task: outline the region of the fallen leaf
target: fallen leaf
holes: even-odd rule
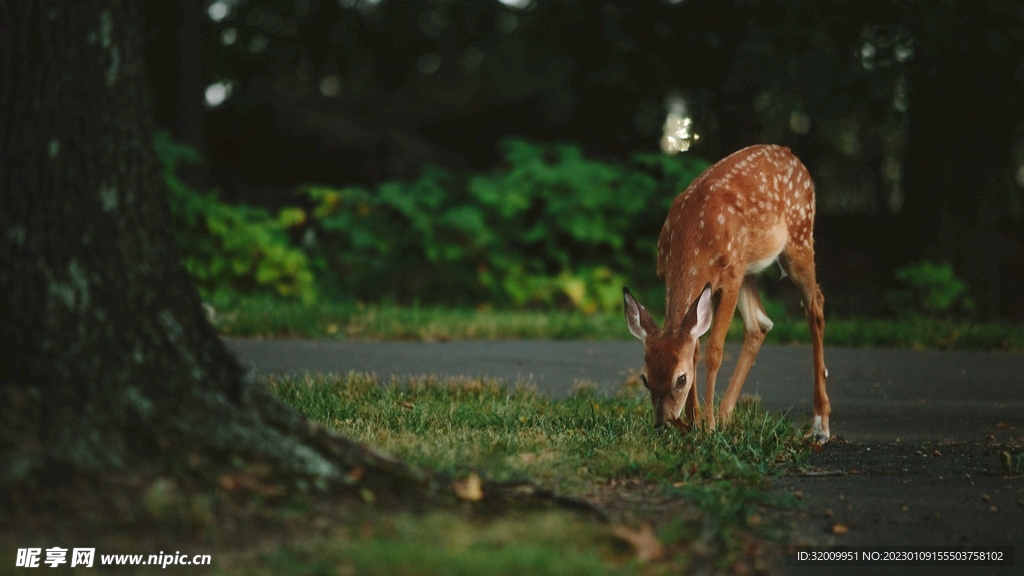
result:
[[[361,466],[357,466],[348,473],[348,477],[353,483],[358,482],[361,480],[365,473],[365,468]]]
[[[836,523],[831,527],[831,532],[836,535],[845,535],[849,532],[849,528],[846,524],[840,523]]]
[[[518,460],[522,463],[526,464],[534,462],[537,458],[536,454],[532,453],[522,453],[518,455]]]
[[[478,474],[472,473],[464,479],[453,481],[453,488],[456,496],[462,499],[475,502],[483,498],[482,484]]]
[[[640,562],[647,562],[659,560],[664,557],[664,550],[657,538],[650,523],[644,523],[638,531],[621,525],[614,527],[613,532],[614,536],[630,545],[636,554],[637,558]]]
[[[285,488],[279,484],[271,483],[263,483],[253,487],[256,493],[265,498],[275,498],[285,493]]]

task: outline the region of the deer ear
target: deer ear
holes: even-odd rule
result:
[[[711,325],[713,311],[711,295],[712,291],[711,284],[708,283],[698,298],[691,306],[684,319],[683,328],[690,326],[689,333],[698,338],[707,332]]]
[[[657,332],[657,327],[653,319],[647,311],[633,296],[628,289],[624,287],[623,291],[625,315],[628,328],[633,335],[642,341],[645,341],[648,335]]]

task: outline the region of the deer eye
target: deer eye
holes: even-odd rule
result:
[[[685,373],[680,375],[679,375],[676,381],[675,386],[678,390],[685,386],[687,381],[687,377]]]
[[[650,385],[648,380],[645,374],[640,374],[640,378],[642,382],[645,387],[646,388],[650,389]]]

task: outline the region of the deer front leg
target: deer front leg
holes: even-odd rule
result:
[[[714,430],[716,424],[715,419],[714,398],[717,374],[722,361],[724,342],[727,331],[736,307],[742,277],[736,281],[731,281],[723,285],[719,296],[709,337],[706,350],[706,361],[707,375],[705,395],[705,422],[708,430]]]
[[[696,385],[692,385],[690,389],[685,406],[685,412],[686,418],[691,426],[699,422],[701,417]],[[696,367],[700,355],[699,348],[699,339],[694,348],[693,364]]]
[[[737,307],[743,320],[744,326],[744,343],[728,388],[720,404],[719,410],[723,422],[727,422],[730,418],[740,395],[743,385],[768,331],[773,325],[764,310],[758,293],[754,276],[748,275],[744,279],[739,295]]]

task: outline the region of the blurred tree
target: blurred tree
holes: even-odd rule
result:
[[[124,0],[70,0],[43,4],[31,2],[0,2],[0,239],[0,484],[69,478],[68,471],[99,473],[128,469],[170,474],[183,461],[209,462],[217,471],[232,457],[272,464],[277,473],[325,482],[339,480],[347,466],[365,466],[364,480],[422,493],[423,483],[393,462],[308,423],[244,373],[207,322],[196,289],[189,283],[171,234],[165,188],[155,158],[144,74],[140,4]]]
[[[838,248],[821,253],[842,273],[821,280],[866,296],[898,266],[925,257],[950,261],[968,281],[981,310],[989,316],[1000,308],[999,271],[1012,258],[997,247],[999,231],[1020,221],[1021,189],[1013,185],[1013,149],[1020,120],[1018,57],[1022,25],[1018,7],[999,0],[944,0],[934,6],[924,0],[820,3],[812,0],[645,0],[642,11],[631,1],[542,0],[455,2],[442,0],[207,0],[208,84],[222,86],[225,99],[208,113],[208,150],[229,198],[270,188],[262,200],[281,202],[274,192],[309,182],[339,185],[415,177],[424,164],[485,170],[499,160],[497,142],[511,135],[542,141],[577,140],[589,156],[623,158],[633,151],[653,148],[659,137],[668,95],[684,96],[702,139],[694,152],[714,159],[753,142],[774,142],[792,147],[808,163],[817,184],[824,239]],[[971,191],[971,177],[997,169],[998,176],[981,196]],[[878,270],[856,287],[842,279],[867,265]],[[966,235],[967,226],[982,227],[990,234]],[[988,211],[963,220],[964,208]],[[940,180],[945,169],[963,177]],[[991,139],[986,123],[999,125]]]
[[[907,163],[907,200],[903,218],[897,223],[918,255],[951,262],[957,274],[966,280],[980,311],[985,318],[995,318],[1002,307],[1001,272],[1008,258],[1003,246],[1003,229],[1021,222],[1021,188],[1014,183],[1015,165],[1012,148],[1019,134],[1024,102],[1024,6],[997,0],[948,1],[908,4],[904,15],[915,41],[915,62],[910,79],[910,124]]]
[[[206,25],[207,0],[184,0],[172,2],[150,0],[145,2],[146,42],[146,58],[151,84],[154,88],[154,111],[158,122],[167,126],[173,139],[190,147],[200,155],[205,154],[204,113],[203,97],[207,76],[204,57],[208,44],[206,36],[210,31]],[[182,177],[192,186],[202,188],[205,182],[205,164],[197,162],[182,167]]]

